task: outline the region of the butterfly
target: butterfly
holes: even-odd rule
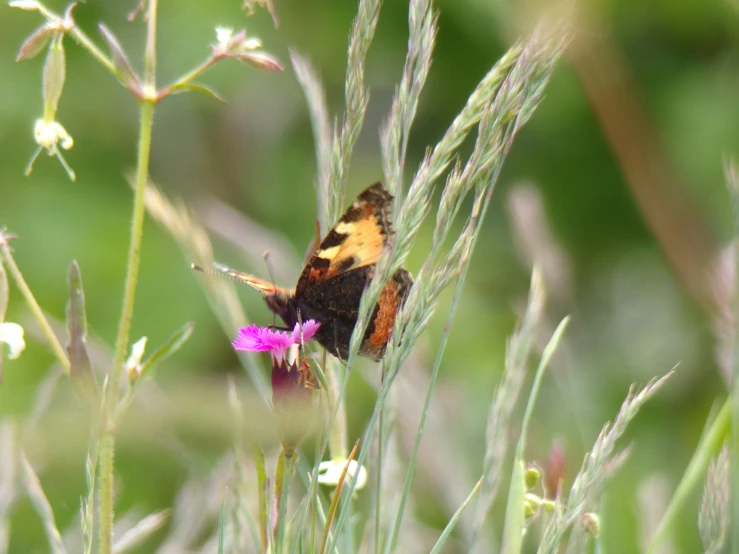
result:
[[[222,272],[249,285],[263,294],[268,307],[283,320],[287,328],[293,329],[296,323],[313,319],[322,324],[314,338],[332,354],[344,360],[348,359],[350,338],[357,321],[361,296],[374,275],[377,262],[394,235],[390,219],[393,197],[378,181],[362,192],[323,239],[302,271],[294,290],[276,286],[270,282],[219,264],[213,265]],[[411,275],[406,269],[400,267],[385,285],[373,312],[358,353],[378,361],[383,357],[399,310],[407,297],[413,282]]]

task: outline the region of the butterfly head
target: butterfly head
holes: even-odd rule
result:
[[[295,324],[298,320],[296,307],[295,306],[294,297],[289,290],[277,287],[275,287],[270,292],[263,292],[265,301],[270,310],[280,317],[285,323],[289,327]]]

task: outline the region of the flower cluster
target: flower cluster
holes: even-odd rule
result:
[[[216,43],[211,45],[214,59],[228,58],[237,59],[250,65],[258,69],[269,71],[282,71],[282,66],[276,58],[262,49],[262,43],[260,39],[253,37],[247,37],[245,29],[235,33],[233,29],[224,27],[216,27]]]
[[[296,324],[292,332],[278,331],[268,327],[260,327],[253,325],[239,329],[239,335],[233,342],[233,347],[237,350],[262,352],[269,351],[273,359],[284,360],[288,349],[294,345],[300,345],[311,340],[321,325],[313,320],[308,320],[301,326]]]

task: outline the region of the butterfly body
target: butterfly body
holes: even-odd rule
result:
[[[393,236],[390,220],[390,209],[393,197],[377,182],[361,193],[322,241],[303,270],[294,291],[276,286],[253,276],[223,267],[224,272],[260,291],[264,296],[268,307],[283,320],[288,328],[293,328],[297,322],[313,319],[322,324],[314,338],[328,351],[344,360],[348,358],[351,335],[357,321],[361,296],[374,275],[377,261]],[[378,360],[382,358],[392,331],[397,313],[407,296],[413,281],[408,271],[401,267],[385,285],[366,329],[358,354]]]

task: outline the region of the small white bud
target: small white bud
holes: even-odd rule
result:
[[[0,323],[0,341],[8,345],[9,347],[8,359],[17,359],[25,348],[24,333],[24,329],[18,324],[10,322]]]
[[[141,362],[144,354],[147,341],[147,337],[143,337],[131,346],[131,355],[124,364],[124,369],[128,375],[131,382],[133,382],[137,380],[141,373]]]

